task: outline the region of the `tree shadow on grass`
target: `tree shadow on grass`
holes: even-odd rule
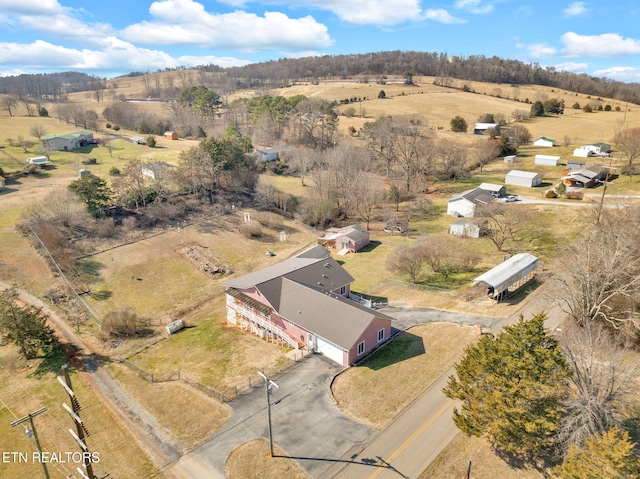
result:
[[[113,291],[103,290],[99,290],[101,291],[93,292],[89,292],[88,295],[93,299],[97,301],[103,301],[108,299],[113,295]]]
[[[379,370],[390,365],[401,362],[420,355],[425,354],[424,338],[405,331],[398,334],[385,346],[377,350],[358,364],[359,367],[366,367],[373,370]]]
[[[101,271],[106,267],[102,263],[94,259],[88,258],[77,260],[75,265],[78,275],[80,276],[84,275],[92,281],[95,281],[100,278]]]
[[[535,455],[528,452],[518,453],[505,451],[502,447],[494,446],[493,449],[496,455],[510,466],[516,469],[523,469],[521,470],[533,469],[541,473],[545,478],[549,477],[549,469],[550,469],[558,464],[558,460],[554,458],[552,451],[543,451]]]

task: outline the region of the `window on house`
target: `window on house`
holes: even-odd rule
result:
[[[384,338],[384,329],[382,329],[378,331],[378,342],[382,341]]]
[[[346,293],[346,286],[342,286],[340,289],[340,295],[344,296]]]
[[[357,347],[357,354],[360,355],[364,353],[365,349],[365,341],[363,341],[359,343]]]

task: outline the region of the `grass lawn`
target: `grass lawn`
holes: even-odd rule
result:
[[[389,344],[358,366],[350,368],[336,378],[333,384],[332,391],[338,406],[344,413],[355,419],[378,429],[384,428],[407,406],[460,359],[466,346],[479,338],[476,328],[443,323],[432,323],[414,327],[406,332],[401,333]]]
[[[190,450],[197,446],[220,429],[228,420],[232,414],[229,407],[199,392],[180,381],[150,383],[140,378],[134,373],[123,365],[114,363],[110,365],[111,373],[124,387],[127,392],[165,427],[172,432],[174,437]]]
[[[46,412],[33,419],[42,450],[52,452],[78,452],[80,447],[66,431],[74,425],[61,403],[69,403],[69,397],[56,379],[62,360],[58,358],[48,365],[54,368],[54,372],[45,371],[41,374],[36,374],[43,360],[25,361],[18,357],[14,349],[4,345],[0,350],[0,389],[2,393],[0,412],[0,450],[8,452],[25,452],[30,456],[36,449],[34,440],[26,437],[23,424],[13,429],[9,422],[47,406]],[[76,373],[71,371],[73,388],[82,407],[81,416],[90,434],[86,441],[91,451],[98,453],[100,461],[94,464],[94,472],[100,477],[145,477],[164,478],[163,473],[154,473],[152,465],[138,448],[134,440],[111,415],[106,414],[99,400]],[[0,476],[15,479],[29,479],[41,476],[43,472],[40,462],[0,462]],[[48,468],[51,478],[68,477],[80,464],[49,463]]]
[[[229,479],[258,479],[271,478],[294,479],[309,479],[310,477],[298,463],[294,460],[286,457],[286,453],[274,445],[274,457],[270,457],[270,453],[269,442],[265,439],[257,439],[238,446],[228,457],[225,467],[225,476]]]
[[[494,453],[489,444],[483,438],[469,437],[459,433],[453,440],[440,454],[432,464],[420,475],[418,479],[460,479],[465,477],[471,460],[471,472],[470,477],[474,479],[496,479],[509,478],[530,479],[540,479],[549,478],[548,474],[528,465],[511,465]]]

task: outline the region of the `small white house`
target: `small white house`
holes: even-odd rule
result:
[[[457,236],[473,238],[479,238],[480,234],[480,227],[471,220],[457,220],[449,225],[449,234]]]
[[[48,160],[46,156],[36,156],[38,157],[33,157],[27,158],[26,163],[39,166],[43,166],[47,164]]]
[[[475,213],[475,209],[477,205],[487,204],[492,202],[494,198],[490,193],[479,188],[476,188],[465,192],[448,200],[447,214],[458,217],[474,217]]]
[[[544,155],[543,155],[537,154],[539,155],[535,155],[535,159],[534,163],[537,165],[553,166],[557,166],[559,161],[561,158],[560,156]]]
[[[516,159],[516,155],[509,155],[504,157],[504,162],[509,163],[514,163]]]
[[[542,183],[542,179],[543,175],[539,173],[523,171],[521,170],[512,170],[505,176],[505,184],[510,185],[514,185],[528,187],[534,187],[538,186]]]
[[[537,139],[533,142],[534,146],[543,147],[551,147],[555,146],[555,140],[544,137],[542,137]]]

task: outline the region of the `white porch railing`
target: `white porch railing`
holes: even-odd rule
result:
[[[299,348],[298,342],[292,338],[285,332],[269,321],[256,314],[250,309],[236,303],[235,298],[234,298],[227,296],[227,306],[231,308],[248,320],[254,325],[260,326],[261,328],[270,332],[282,340],[295,349]]]

